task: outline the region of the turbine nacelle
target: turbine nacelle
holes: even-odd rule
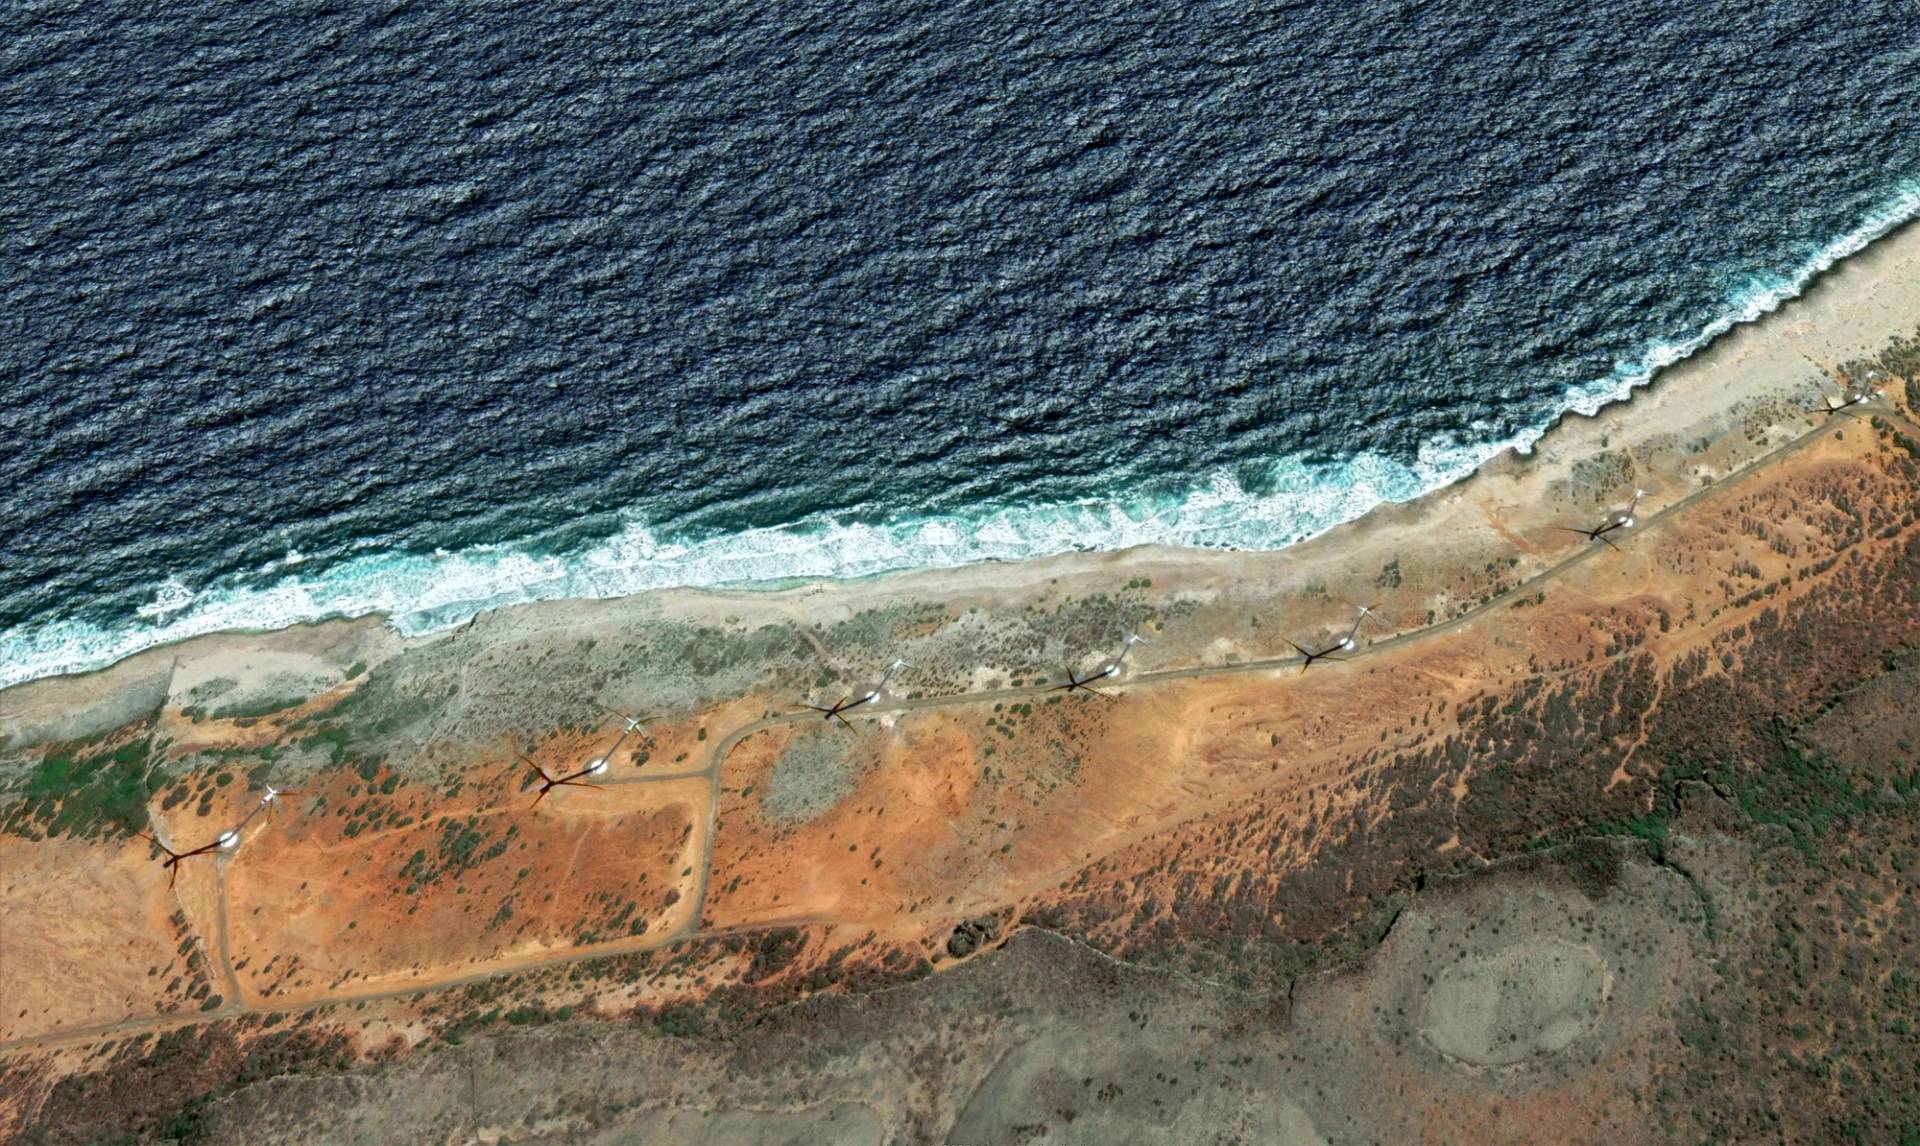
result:
[[[224,849],[230,849],[237,845],[239,838],[239,833],[234,830],[229,830],[221,835],[217,841],[218,846]]]

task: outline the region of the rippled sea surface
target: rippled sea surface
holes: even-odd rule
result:
[[[1715,331],[1791,295],[1819,268],[1920,210],[1920,11],[1908,3],[1194,3],[720,3],[697,5],[187,5],[143,15],[106,5],[12,4],[0,18],[0,434],[0,683],[95,664],[187,632],[379,609],[420,630],[511,601],[679,584],[769,581],[1157,541],[1273,547],[1446,480],[1567,409],[1614,397]]]

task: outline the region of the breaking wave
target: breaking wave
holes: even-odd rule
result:
[[[1868,214],[1857,227],[1818,248],[1788,276],[1757,278],[1733,295],[1729,308],[1695,335],[1685,340],[1656,342],[1634,360],[1619,363],[1611,375],[1568,390],[1566,409],[1588,415],[1609,404],[1628,398],[1633,390],[1649,383],[1658,371],[1686,359],[1737,326],[1759,320],[1802,293],[1820,274],[1906,223],[1920,217],[1920,182],[1903,185],[1890,200]]]
[[[455,626],[486,610],[541,600],[610,598],[666,587],[769,586],[801,580],[865,577],[899,570],[1025,559],[1078,550],[1116,550],[1147,544],[1252,550],[1284,547],[1359,517],[1381,503],[1405,501],[1458,480],[1506,448],[1528,451],[1545,431],[1544,424],[1502,441],[1431,444],[1410,465],[1370,453],[1330,464],[1294,458],[1277,462],[1257,492],[1225,472],[1176,497],[1114,495],[1065,504],[1000,506],[979,513],[852,523],[817,516],[791,524],[705,537],[668,536],[635,517],[611,536],[578,550],[545,554],[536,542],[474,546],[450,552],[365,554],[312,573],[301,572],[304,557],[295,551],[249,576],[195,590],[174,577],[163,581],[133,619],[117,624],[70,618],[0,632],[0,688],[45,676],[98,669],[147,648],[218,631],[264,631],[327,618],[383,614],[402,634],[415,635]],[[1821,272],[1920,214],[1919,184],[1909,185],[1850,232],[1818,248],[1789,276],[1754,281],[1735,293],[1721,316],[1689,339],[1657,342],[1607,376],[1568,390],[1561,410],[1590,414],[1619,399],[1739,324],[1759,319],[1802,292]]]
[[[1255,494],[1224,473],[1177,498],[1118,497],[1049,506],[1006,506],[971,517],[942,516],[866,524],[817,517],[792,524],[703,538],[669,538],[637,519],[581,551],[546,554],[529,545],[479,545],[451,552],[363,555],[311,576],[289,571],[266,583],[243,582],[194,591],[173,577],[158,586],[136,623],[114,625],[72,620],[0,633],[0,688],[40,676],[99,668],[146,648],[220,630],[268,630],[325,618],[383,614],[403,634],[414,635],[458,625],[485,610],[540,600],[608,598],[668,587],[773,585],[804,579],[855,578],[908,569],[1025,559],[1076,550],[1115,550],[1148,544],[1234,549],[1273,549],[1319,533],[1389,501],[1403,501],[1463,476],[1512,442],[1427,449],[1412,466],[1369,455],[1329,466],[1291,460],[1277,465],[1267,492]]]

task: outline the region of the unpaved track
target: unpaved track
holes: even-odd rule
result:
[[[219,867],[216,957],[230,992],[224,1005],[212,1011],[133,1018],[0,1042],[0,1055],[25,1054],[183,1028],[250,1014],[301,1015],[343,1005],[394,1000],[462,986],[513,973],[656,949],[692,938],[738,931],[742,928],[701,929],[710,880],[724,761],[742,740],[760,731],[820,718],[814,711],[800,711],[769,716],[744,725],[718,740],[707,765],[698,771],[630,775],[606,779],[604,785],[627,785],[702,778],[708,780],[708,823],[697,866],[693,905],[685,923],[660,935],[606,943],[587,949],[502,960],[488,968],[375,991],[351,992],[296,1003],[244,1002],[227,947],[225,867]],[[1558,578],[1585,561],[1612,551],[1582,540],[1571,553],[1526,580],[1450,619],[1403,631],[1355,650],[1344,660],[1351,661],[1455,631]],[[1829,416],[1822,424],[1761,455],[1733,473],[1640,517],[1636,533],[1642,533],[1797,453],[1836,430],[1864,420]],[[1052,684],[1036,685],[886,701],[863,706],[863,716],[966,706],[1044,695],[1056,690]],[[1206,665],[1135,672],[1124,679],[1123,687],[1132,688],[1174,681],[1270,672],[1300,665],[1298,655],[1219,665]],[[1896,410],[1883,407],[1871,414],[1920,438],[1920,425]]]

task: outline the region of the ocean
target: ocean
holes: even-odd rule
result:
[[[748,3],[82,5],[23,2],[1,14],[0,350],[0,685],[90,667],[193,633],[381,611],[406,632],[432,631],[505,603],[680,585],[758,584],[1145,543],[1275,548],[1453,479],[1571,409],[1590,410],[1797,292],[1821,269],[1920,212],[1920,10],[1909,3],[1259,3]]]

